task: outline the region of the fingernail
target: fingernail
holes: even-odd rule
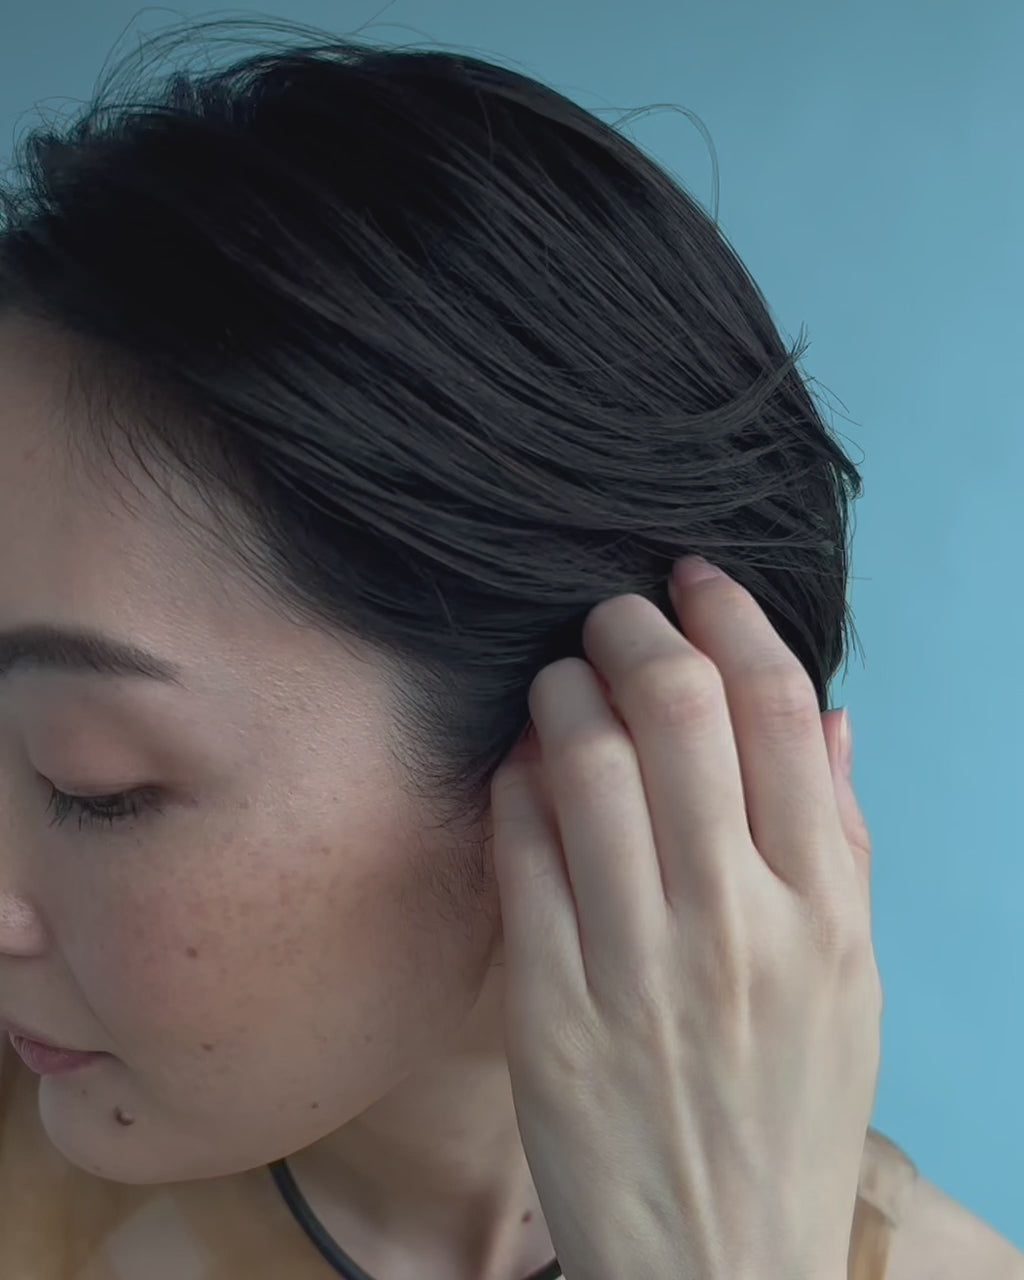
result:
[[[849,776],[852,768],[853,750],[853,741],[852,728],[848,708],[844,708],[841,719],[839,747],[840,753],[840,761],[845,773]]]
[[[722,575],[722,571],[708,562],[702,557],[695,555],[689,555],[680,559],[674,567],[674,577],[679,585],[686,587],[703,580]]]

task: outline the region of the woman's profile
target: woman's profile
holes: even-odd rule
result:
[[[821,714],[850,643],[848,519],[861,477],[824,420],[756,285],[718,226],[682,187],[613,127],[529,76],[462,53],[373,47],[280,22],[280,43],[215,70],[177,70],[151,85],[123,64],[72,122],[33,129],[0,196],[0,701],[0,1020],[7,1028],[0,1079],[0,1275],[45,1280],[316,1280],[333,1272],[376,1280],[512,1280],[557,1273],[556,1253],[520,1138],[504,1047],[500,908],[491,857],[491,781],[528,726],[530,684],[545,665],[583,655],[583,622],[598,602],[629,593],[675,620],[665,579],[680,554],[707,555],[748,591],[805,672]],[[943,1280],[950,1258],[978,1280],[1021,1275],[1024,1257],[922,1178],[898,1144],[868,1131],[848,1257],[850,1280]],[[163,53],[236,23],[193,23],[153,43]],[[100,1057],[78,1063],[35,1050],[25,1037]]]

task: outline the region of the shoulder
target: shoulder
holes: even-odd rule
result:
[[[1024,1280],[1024,1253],[964,1206],[919,1174],[909,1188],[899,1223],[893,1234],[888,1264],[885,1275],[888,1280]]]

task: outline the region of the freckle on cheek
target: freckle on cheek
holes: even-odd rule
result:
[[[198,955],[198,950],[194,947],[190,946],[186,948],[186,955],[191,958],[196,958]]]

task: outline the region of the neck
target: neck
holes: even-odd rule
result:
[[[501,1004],[503,968],[491,968],[480,998],[456,1044],[340,1130],[289,1158],[288,1166],[310,1208],[342,1250],[372,1276],[415,1280],[520,1280],[547,1265],[555,1255],[520,1141],[504,1049]]]

